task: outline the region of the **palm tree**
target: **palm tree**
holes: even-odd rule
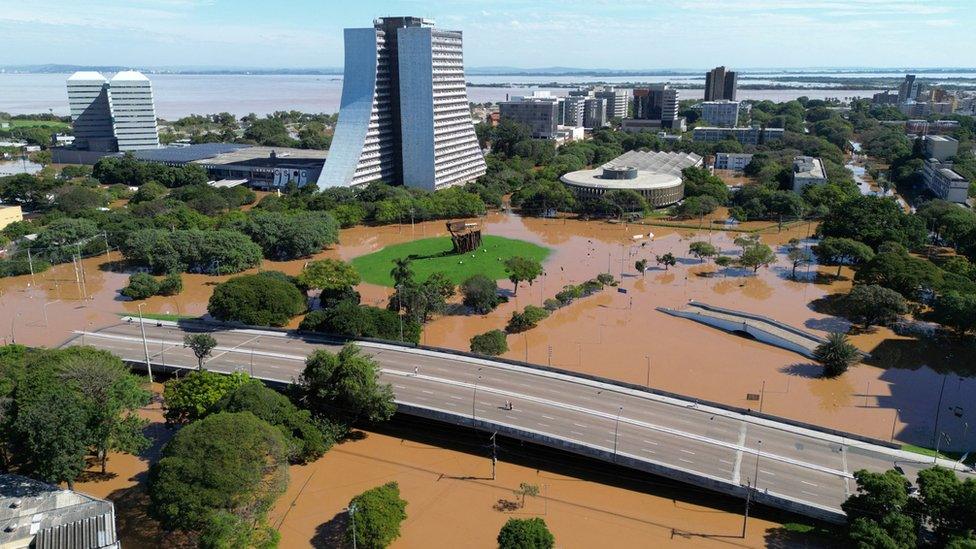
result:
[[[824,368],[824,376],[829,377],[835,377],[845,372],[850,366],[859,361],[860,355],[859,351],[849,340],[846,334],[833,332],[828,335],[827,341],[818,346],[814,351],[813,356]]]
[[[410,282],[413,278],[414,274],[411,267],[411,260],[408,258],[396,258],[394,261],[394,267],[391,271],[390,274],[393,279],[396,286],[401,286]]]

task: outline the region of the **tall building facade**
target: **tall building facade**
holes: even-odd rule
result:
[[[608,120],[615,118],[623,119],[627,118],[630,104],[630,95],[627,89],[617,89],[614,87],[607,87],[602,89],[594,90],[594,97],[606,100],[606,115]]]
[[[345,29],[345,71],[339,118],[330,153],[318,181],[319,187],[354,186],[379,181],[434,190],[467,182],[484,174],[487,168],[474,131],[467,98],[463,66],[462,32],[434,29],[434,22],[416,17],[387,17],[375,20],[373,28]]]
[[[67,91],[76,148],[100,151],[113,151],[115,146],[111,111],[108,95],[108,80],[98,72],[85,72],[73,73],[67,80]]]
[[[737,92],[737,73],[733,71],[726,71],[724,65],[713,69],[706,74],[704,101],[728,100],[735,101]]]
[[[634,107],[633,118],[640,120],[661,120],[663,126],[668,126],[678,118],[679,106],[679,91],[672,88],[667,84],[656,84],[646,88],[638,88],[634,90]]]
[[[586,98],[581,96],[576,96],[570,95],[563,99],[563,124],[572,127],[583,127],[584,123],[584,111]]]
[[[592,97],[584,99],[583,127],[589,129],[594,129],[604,127],[608,124],[607,106],[606,99],[600,98]]]
[[[98,72],[77,72],[67,79],[67,89],[76,148],[102,152],[129,151],[155,148],[159,147],[158,129],[151,84],[147,76],[135,71],[124,71],[115,75],[110,81]]]
[[[159,146],[158,129],[151,82],[144,74],[134,71],[123,71],[115,75],[109,82],[109,99],[112,115],[112,125],[119,152],[155,148]]]
[[[900,85],[898,91],[898,102],[903,103],[910,100],[917,100],[919,93],[919,84],[916,80],[916,75],[908,74]]]

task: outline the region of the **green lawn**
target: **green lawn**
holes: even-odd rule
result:
[[[430,238],[389,246],[371,254],[353,259],[352,264],[365,282],[386,286],[393,286],[393,280],[390,275],[394,259],[404,257],[413,257],[412,268],[418,281],[426,280],[434,272],[444,272],[455,283],[459,283],[475,274],[482,274],[494,279],[502,279],[507,278],[503,261],[515,256],[520,256],[543,262],[552,250],[525,241],[485,235],[480,250],[471,254],[459,255],[451,255],[452,243],[449,237]]]
[[[144,320],[154,320],[178,322],[182,320],[198,319],[200,317],[185,315],[170,314],[158,313],[144,313],[142,316]],[[120,316],[138,318],[138,313],[116,313]]]
[[[934,449],[908,444],[903,444],[901,449],[908,451],[935,458],[936,453]],[[948,460],[957,461],[964,455],[960,452],[949,452],[943,451],[939,453],[939,457]],[[976,463],[976,453],[970,453],[964,463],[971,465]]]
[[[18,119],[16,120],[5,120],[2,122],[10,122],[10,129],[17,128],[40,127],[62,129],[66,129],[70,127],[69,124],[63,122],[57,121],[33,120],[24,120]]]

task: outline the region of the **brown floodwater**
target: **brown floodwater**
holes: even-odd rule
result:
[[[509,336],[506,357],[598,375],[737,406],[756,407],[745,395],[763,392],[762,411],[873,437],[925,445],[932,441],[940,396],[939,430],[948,432],[956,449],[972,444],[967,422],[976,392],[974,380],[948,372],[971,369],[976,360],[971,350],[896,335],[886,328],[854,333],[852,341],[875,357],[836,379],[820,379],[818,367],[802,356],[655,311],[655,306],[680,307],[690,299],[765,315],[817,333],[848,330],[849,322],[818,311],[824,297],[849,290],[851,272],[845,268],[841,280],[833,281],[834,268],[800,267],[800,282],[791,280],[781,247],[777,264],[757,272],[725,271],[689,256],[688,245],[702,238],[731,253],[735,234],[709,229],[725,212],[700,220],[703,230],[590,221],[523,218],[507,213],[490,213],[483,220],[486,233],[528,240],[552,248],[544,276],[514,295],[507,279],[498,283],[511,300],[490,314],[436,317],[424,330],[425,344],[467,350],[471,336],[504,326],[512,312],[529,304],[540,305],[567,284],[577,284],[608,270],[620,280],[620,289],[610,288],[555,312],[529,332]],[[496,484],[440,477],[466,475],[485,460],[435,444],[420,444],[374,433],[364,440],[343,444],[317,463],[293,469],[293,482],[274,513],[282,523],[283,547],[307,546],[321,524],[330,521],[353,495],[388,479],[398,479],[411,506],[399,547],[422,546],[434,532],[451,545],[472,539],[487,548],[506,516],[490,507],[515,485],[538,474],[534,468],[502,464],[505,473]],[[118,296],[128,276],[112,270],[120,256],[113,254],[83,260],[83,278],[67,263],[40,274],[0,279],[0,341],[43,346],[58,346],[75,330],[92,329],[118,321],[118,313],[137,313],[137,304]],[[547,518],[563,546],[590,546],[613,538],[616,547],[637,539],[671,540],[670,530],[734,530],[736,514],[671,499],[568,475],[555,475],[542,482],[552,489]],[[110,496],[136,512],[122,527],[132,547],[163,539],[143,515],[145,459],[114,455],[108,467],[115,476],[83,484],[83,491]],[[443,221],[380,227],[358,227],[341,231],[341,244],[312,258],[333,257],[348,260],[394,243],[446,234]],[[174,297],[155,297],[145,301],[144,312],[202,315],[215,285],[228,277],[184,274],[184,292]],[[739,228],[764,229],[762,240],[778,248],[791,238],[806,238],[816,227],[802,223],[778,231],[775,223],[749,222]],[[362,283],[363,302],[383,306],[391,289]],[[743,544],[741,540],[676,536],[673,541],[688,545]],[[308,260],[265,262],[259,268],[297,274]],[[680,262],[667,270],[656,267],[653,256],[672,251]],[[649,258],[651,268],[643,275],[635,271],[634,262]],[[761,545],[762,529],[748,539],[746,545]],[[653,232],[654,238],[634,241],[633,236]]]

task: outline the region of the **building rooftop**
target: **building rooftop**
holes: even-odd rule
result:
[[[954,142],[959,142],[953,138],[948,136],[938,135],[927,135],[923,137],[926,140],[940,142],[945,142],[949,143]]]
[[[75,81],[97,81],[106,82],[107,80],[101,73],[93,71],[78,71],[67,78],[68,82]]]
[[[21,475],[7,474],[0,476],[0,547],[79,547],[94,548],[116,546],[113,503],[50,485]]]
[[[226,143],[206,143],[180,147],[167,147],[134,151],[135,158],[142,160],[156,162],[180,164],[195,163],[209,166],[234,165],[259,166],[263,167],[320,168],[328,155],[328,151],[277,147],[256,146],[244,144]]]
[[[634,167],[641,171],[649,171],[680,176],[682,171],[686,168],[699,165],[704,161],[702,157],[694,153],[679,153],[630,151],[604,164],[604,167]]]
[[[226,143],[206,143],[180,147],[167,147],[134,151],[133,153],[138,160],[161,162],[188,163],[214,157],[224,153],[233,152],[243,148],[249,148],[251,145]]]
[[[793,165],[793,171],[794,177],[817,178],[826,179],[826,174],[821,159],[807,156],[799,156],[794,158]]]
[[[148,77],[140,72],[136,71],[122,71],[113,76],[112,81],[149,81]]]

